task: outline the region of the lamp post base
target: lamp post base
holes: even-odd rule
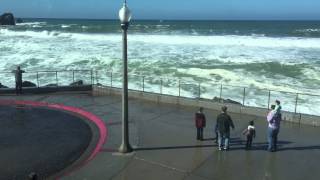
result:
[[[128,144],[122,143],[120,147],[119,148],[119,152],[122,153],[129,153],[133,151],[133,149],[130,144]]]

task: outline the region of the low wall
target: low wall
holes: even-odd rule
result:
[[[24,87],[22,92],[25,94],[31,93],[30,94],[48,93],[56,92],[69,91],[91,91],[92,89],[92,85],[82,85],[80,86],[60,86],[42,87]],[[0,94],[15,94],[16,92],[14,88],[0,88]]]
[[[220,110],[222,105],[228,105],[228,111],[234,113],[239,113],[249,115],[253,115],[259,117],[265,117],[269,109],[256,107],[251,107],[235,104],[225,103],[221,103],[205,99],[189,98],[167,95],[138,91],[133,90],[129,90],[128,95],[130,98],[134,98],[161,103],[165,103],[172,104],[187,106],[196,107],[202,107],[214,110]],[[320,126],[320,117],[311,115],[303,114],[297,114],[290,112],[282,111],[282,116],[284,121],[295,123],[311,125],[316,126]],[[121,96],[122,92],[120,88],[113,88],[104,86],[100,86],[94,85],[93,88],[93,95],[99,96],[100,95],[117,95]]]

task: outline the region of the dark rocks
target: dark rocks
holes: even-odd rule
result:
[[[33,83],[29,81],[23,81],[22,86],[23,87],[36,87],[36,84]]]
[[[21,18],[17,18],[16,21],[16,23],[23,23],[23,20]]]
[[[242,105],[242,103],[229,99],[225,99],[217,97],[214,97],[212,100],[216,102],[225,103],[233,104]]]
[[[2,85],[2,83],[0,83],[0,88],[9,88],[6,86]]]
[[[12,13],[5,13],[1,15],[0,18],[0,25],[15,25],[15,19]]]
[[[57,87],[59,85],[55,84],[49,84],[45,85],[45,87]]]
[[[79,81],[76,81],[70,84],[70,86],[78,86],[83,85],[83,81],[81,80],[77,80]]]

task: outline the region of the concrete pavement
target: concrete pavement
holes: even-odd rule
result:
[[[67,93],[19,96],[1,96],[0,99],[12,99],[29,100],[62,104],[81,108],[94,114],[103,119],[108,129],[108,135],[107,140],[100,152],[95,158],[82,167],[75,170],[61,179],[89,180],[114,179],[146,180],[153,179],[166,179],[170,180],[183,179],[191,180],[222,179],[226,180],[243,179],[279,180],[286,179],[308,179],[315,180],[320,178],[320,171],[318,171],[320,153],[319,128],[310,126],[287,123],[283,123],[281,129],[279,137],[279,151],[272,153],[266,152],[266,121],[262,118],[238,114],[230,114],[234,120],[236,128],[231,134],[232,138],[230,151],[226,152],[218,151],[213,141],[214,135],[213,130],[216,116],[219,112],[207,109],[204,110],[208,120],[204,134],[206,141],[197,141],[193,117],[197,108],[156,103],[134,99],[129,99],[130,143],[136,149],[133,153],[126,155],[118,154],[117,150],[121,142],[121,96],[93,96],[88,92],[83,93]],[[242,130],[246,127],[249,120],[255,120],[257,131],[257,137],[253,143],[253,149],[249,151],[244,150],[244,139],[241,135]]]

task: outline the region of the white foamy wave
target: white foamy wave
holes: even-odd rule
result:
[[[61,28],[68,28],[72,26],[70,25],[63,25],[65,24],[61,25]]]
[[[69,33],[61,33],[57,31],[42,31],[38,32],[34,31],[13,31],[6,29],[0,29],[0,35],[2,35],[8,37],[8,36],[15,37],[25,37],[40,38],[44,38],[61,37],[69,37],[73,34]]]
[[[15,25],[20,26],[33,26],[38,25],[38,26],[42,25],[46,25],[46,22],[26,22],[22,23],[18,23]]]
[[[221,82],[221,83],[226,84],[231,84],[235,86],[245,87],[252,86],[259,89],[267,89],[271,90],[288,92],[297,93],[302,93],[304,92],[293,87],[284,86],[280,86],[272,82],[272,80],[262,76],[256,77],[258,76],[251,76],[249,77],[244,74],[240,72],[232,71],[224,69],[208,69],[194,68],[190,68],[188,69],[178,69],[178,72],[189,75],[192,75],[201,78],[209,78],[216,75],[222,77]],[[265,81],[261,82],[262,78]],[[288,82],[284,83],[282,84],[288,84]]]
[[[320,32],[320,27],[319,29],[315,28],[314,29],[310,28],[306,29],[299,29],[295,31],[297,32],[301,32],[305,33],[314,32]]]
[[[158,44],[181,45],[196,45],[217,46],[215,45],[222,46],[237,46],[260,47],[267,47],[274,48],[278,47],[291,48],[297,47],[298,48],[320,48],[320,38],[301,38],[289,37],[277,38],[273,37],[253,36],[235,36],[231,35],[219,36],[194,36],[178,35],[180,36],[172,35],[132,35],[128,38],[133,41],[137,41],[141,42]]]
[[[237,36],[233,35],[217,36],[201,36],[179,35],[145,35],[129,34],[128,40],[132,42],[139,42],[151,44],[176,45],[187,45],[210,46],[232,46],[253,47],[276,48],[315,48],[320,49],[320,38],[308,38],[286,37],[278,38],[274,37],[252,36]],[[121,38],[121,34],[95,34],[73,33],[64,33],[53,31],[54,32],[44,31],[40,32],[30,31],[13,31],[5,29],[1,29],[0,34],[11,36],[25,36],[38,37],[45,38],[46,36],[51,37],[53,36],[68,37],[81,40],[98,40],[119,41],[119,38]]]

